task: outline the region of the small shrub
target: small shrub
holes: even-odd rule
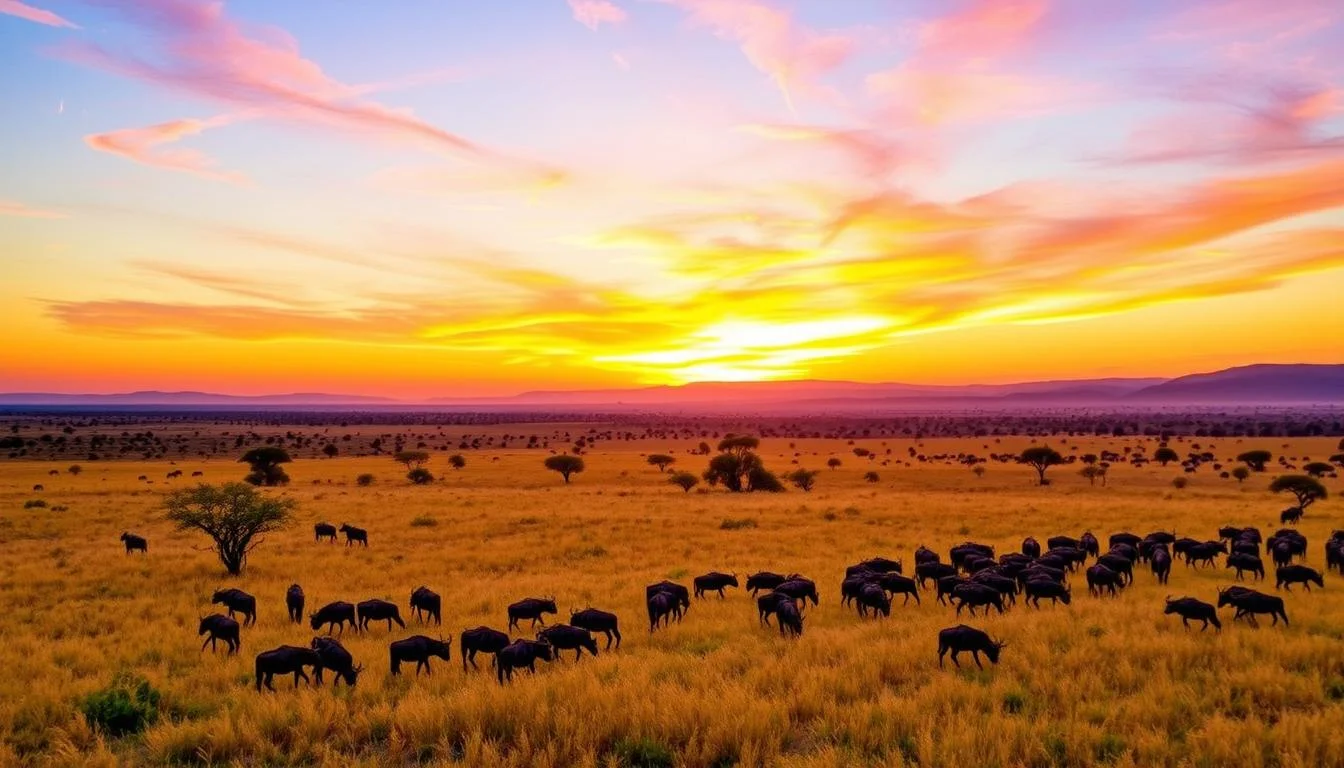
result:
[[[1180,476],[1173,478],[1172,483],[1173,487],[1177,489],[1184,489],[1188,484],[1188,478]]]
[[[1123,740],[1117,735],[1107,732],[1094,747],[1094,753],[1098,763],[1109,764],[1115,762],[1127,751]]]
[[[422,467],[418,467],[407,473],[407,478],[412,483],[416,485],[424,485],[433,482],[434,477],[428,469]]]
[[[357,475],[356,481],[357,485],[363,487],[369,486],[373,484],[375,480],[375,475],[368,473]]]
[[[39,499],[35,499],[31,500],[25,501],[24,505],[24,509],[47,508],[48,504],[45,500]]]
[[[838,515],[832,510],[827,510],[823,515],[823,519],[830,521],[834,521],[838,519]]]
[[[157,720],[160,695],[145,679],[123,674],[102,689],[93,692],[83,699],[80,708],[90,726],[114,737],[140,732]]]
[[[1008,714],[1016,714],[1020,713],[1025,709],[1026,703],[1026,695],[1019,691],[1013,691],[1004,695],[1002,702],[1003,711]]]
[[[878,473],[874,471],[870,471],[865,473],[864,478],[866,482],[871,483],[876,483],[880,481],[880,477]]]
[[[49,508],[54,512],[64,512],[68,511],[68,506],[64,505],[55,505]]]
[[[634,739],[624,738],[615,743],[612,749],[612,753],[618,764],[624,768],[672,768],[675,764],[675,758],[671,750],[657,741],[647,738]]]
[[[1344,701],[1344,678],[1334,678],[1326,684],[1325,691],[1326,697],[1334,701]]]
[[[425,515],[414,517],[410,523],[411,527],[434,527],[438,525],[437,519],[431,516]]]
[[[738,519],[723,519],[719,527],[722,530],[754,529],[758,527],[757,520],[750,518],[742,518]]]

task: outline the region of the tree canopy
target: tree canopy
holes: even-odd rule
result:
[[[805,492],[810,492],[814,486],[818,472],[814,470],[809,470],[800,468],[789,474],[787,478],[794,486]]]
[[[1274,479],[1269,486],[1269,490],[1274,493],[1291,493],[1297,500],[1297,507],[1305,511],[1307,507],[1316,501],[1325,499],[1328,495],[1327,488],[1316,479],[1303,475],[1284,475]]]
[[[1266,450],[1251,450],[1243,453],[1237,456],[1236,460],[1244,463],[1252,470],[1256,472],[1262,472],[1266,470],[1266,465],[1272,458],[1272,454]]]
[[[548,457],[544,461],[545,468],[560,473],[567,485],[570,481],[571,474],[583,473],[585,466],[583,459],[577,456],[562,454]]]
[[[1231,475],[1240,483],[1249,477],[1251,473],[1247,467],[1243,466],[1237,466],[1231,470]]]
[[[701,482],[693,473],[684,471],[674,472],[668,479],[669,484],[682,488],[683,491],[688,492]]]
[[[408,472],[420,468],[430,460],[430,453],[420,450],[404,450],[395,452],[393,457],[395,461],[406,465]]]
[[[168,519],[176,524],[179,530],[199,530],[212,538],[214,550],[230,575],[240,574],[251,551],[263,541],[262,535],[282,529],[292,521],[295,502],[291,499],[269,498],[245,483],[227,483],[219,486],[204,484],[171,492],[164,501]]]
[[[1019,457],[1020,462],[1032,466],[1038,473],[1039,485],[1047,485],[1046,470],[1051,466],[1063,463],[1063,457],[1055,450],[1047,446],[1033,446],[1024,450]]]
[[[650,454],[646,460],[649,465],[657,467],[660,472],[665,472],[667,467],[673,465],[676,460],[674,457],[664,454]]]
[[[247,463],[252,470],[245,478],[245,482],[258,486],[276,486],[288,484],[290,478],[280,465],[292,462],[291,457],[285,449],[272,446],[265,446],[249,450],[238,460],[242,463]]]
[[[1174,450],[1168,447],[1162,447],[1157,449],[1153,455],[1153,459],[1159,462],[1165,467],[1168,463],[1181,460],[1179,454]]]
[[[1305,465],[1302,469],[1309,476],[1318,479],[1335,471],[1335,469],[1331,464],[1324,462],[1312,462]]]

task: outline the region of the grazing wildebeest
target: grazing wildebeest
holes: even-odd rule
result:
[[[305,596],[301,586],[297,584],[291,584],[287,590],[285,599],[288,613],[291,622],[301,624],[303,617],[305,601]]]
[[[363,669],[363,665],[355,666],[351,655],[338,640],[328,637],[314,637],[310,644],[312,649],[317,652],[321,663],[316,667],[314,676],[316,684],[321,685],[323,681],[323,669],[329,669],[335,672],[334,685],[338,685],[343,680],[352,688],[356,685],[358,675]]]
[[[347,547],[351,546],[356,542],[361,543],[364,547],[368,547],[368,535],[365,529],[356,527],[343,523],[338,530],[346,535]]]
[[[954,576],[958,574],[958,569],[954,565],[937,562],[917,563],[915,571],[916,577],[921,587],[925,586],[928,580],[932,579],[936,581],[948,576]]]
[[[201,651],[205,650],[206,645],[210,646],[213,653],[216,649],[216,641],[221,640],[226,642],[229,655],[235,653],[241,647],[240,634],[240,626],[236,620],[220,614],[213,614],[200,619],[198,636],[209,633],[209,636],[202,646]]]
[[[1217,555],[1227,553],[1226,543],[1220,541],[1216,542],[1210,541],[1191,546],[1186,552],[1187,567],[1200,563],[1212,566]]]
[[[1221,539],[1229,540],[1235,540],[1240,538],[1247,529],[1229,525],[1220,527],[1218,532]]]
[[[747,579],[745,588],[751,592],[753,597],[756,597],[758,592],[771,590],[788,579],[785,575],[765,571],[750,575]]]
[[[1041,556],[1041,545],[1034,537],[1028,537],[1022,542],[1021,549],[1022,554],[1031,558],[1035,558]]]
[[[603,633],[606,638],[605,650],[611,650],[614,637],[616,647],[620,648],[621,638],[618,626],[618,620],[615,614],[592,608],[587,608],[581,611],[571,611],[570,625],[596,633]]]
[[[1118,544],[1125,544],[1137,548],[1138,544],[1142,541],[1141,537],[1129,532],[1119,532],[1111,535],[1108,540],[1108,546],[1113,548]]]
[[[924,563],[936,563],[940,562],[940,555],[936,552],[920,544],[916,550],[913,557],[917,566]]]
[[[390,632],[393,622],[402,628],[406,627],[399,614],[399,608],[393,603],[376,598],[363,601],[357,604],[360,631],[367,631],[370,622],[383,620],[387,621],[387,628]]]
[[[311,681],[303,670],[305,666],[314,668],[315,672],[322,664],[321,659],[317,652],[310,648],[283,645],[274,649],[258,654],[255,661],[255,676],[256,688],[259,693],[264,685],[268,690],[275,691],[271,681],[276,674],[294,674],[294,688],[298,687],[300,677],[306,682]]]
[[[854,567],[877,573],[903,573],[903,563],[899,560],[894,560],[884,557],[878,556],[861,562]]]
[[[712,572],[693,578],[694,596],[701,599],[706,591],[717,591],[722,600],[725,596],[723,590],[727,587],[738,587],[739,585],[736,574],[728,574],[717,572]]]
[[[917,604],[920,604],[920,598],[916,581],[913,579],[894,572],[890,572],[880,575],[876,583],[893,596],[900,594],[904,596],[902,605],[907,605],[909,599],[913,596]]]
[[[1301,519],[1304,513],[1303,509],[1299,507],[1291,507],[1282,511],[1280,515],[1281,524],[1297,524]]]
[[[427,675],[431,675],[430,657],[438,657],[445,661],[450,659],[451,636],[446,639],[433,639],[423,635],[416,635],[402,640],[394,641],[389,645],[390,663],[390,674],[400,676],[400,665],[403,663],[416,662],[415,672],[417,677],[423,669]]]
[[[949,604],[948,600],[957,586],[968,581],[965,577],[957,574],[942,577],[936,580],[935,584],[936,594],[936,600],[941,604]]]
[[[781,635],[788,634],[794,637],[801,637],[803,630],[803,619],[796,603],[789,599],[784,599],[777,602],[775,612],[777,617]]]
[[[339,634],[343,634],[344,626],[348,622],[352,628],[358,631],[359,627],[356,616],[356,608],[352,603],[337,601],[328,604],[309,616],[311,628],[316,631],[324,624],[328,625],[328,635],[332,629],[339,626],[340,630]]]
[[[320,541],[326,537],[331,543],[335,543],[337,539],[337,528],[329,523],[319,522],[314,525],[315,541]]]
[[[769,626],[769,616],[772,614],[777,614],[781,603],[785,602],[797,605],[791,596],[779,592],[771,591],[757,598],[758,614],[758,618],[759,622]]]
[[[956,612],[959,617],[963,608],[969,606],[971,615],[974,616],[976,607],[983,607],[987,611],[990,606],[995,607],[1001,615],[1004,611],[1002,596],[999,591],[990,586],[973,582],[966,582],[958,585],[953,591],[950,600],[956,607]]]
[[[1261,558],[1255,555],[1234,552],[1227,558],[1225,568],[1236,569],[1236,579],[1241,580],[1245,571],[1251,571],[1257,579],[1263,579],[1265,575],[1265,569]]]
[[[993,559],[977,555],[968,555],[963,561],[963,567],[967,574],[974,574],[998,567],[997,562]]]
[[[669,593],[674,599],[675,607],[672,615],[680,622],[683,612],[689,610],[690,604],[690,592],[685,586],[665,580],[646,587],[646,602],[654,595],[660,592]]]
[[[650,624],[650,632],[652,633],[660,622],[666,626],[674,612],[679,612],[679,605],[678,598],[669,592],[658,592],[647,599],[647,607]]]
[[[147,554],[147,540],[143,537],[127,532],[123,532],[119,539],[124,543],[126,555],[133,551],[140,550],[143,554]]]
[[[493,656],[510,644],[509,636],[503,632],[484,626],[479,626],[473,629],[464,630],[460,636],[460,650],[464,671],[470,661],[472,668],[478,668],[474,659],[477,653],[486,653],[492,655],[492,665],[494,661]]]
[[[800,601],[805,605],[808,599],[814,606],[819,604],[818,595],[814,581],[800,577],[794,577],[778,586],[774,591],[778,593],[786,594],[795,600]]]
[[[1290,541],[1282,540],[1272,544],[1271,551],[1273,560],[1276,566],[1280,567],[1285,566],[1291,563],[1293,556],[1293,547]]]
[[[1033,580],[1026,582],[1024,602],[1040,609],[1039,601],[1043,598],[1051,599],[1055,604],[1062,602],[1066,605],[1071,604],[1071,588],[1057,582],[1046,580]]]
[[[1133,562],[1124,556],[1108,553],[1097,558],[1097,562],[1120,575],[1121,579],[1120,586],[1124,586],[1132,582],[1133,578]]]
[[[1303,565],[1289,565],[1276,568],[1276,588],[1282,588],[1290,592],[1292,583],[1301,583],[1310,592],[1312,581],[1322,588],[1324,587],[1323,575],[1314,569]]]
[[[441,596],[430,590],[425,586],[421,586],[411,592],[409,604],[419,621],[426,623],[426,617],[437,625],[441,625]]]
[[[1149,533],[1144,539],[1170,546],[1175,543],[1176,537],[1174,532],[1159,531],[1155,531]]]
[[[867,617],[869,609],[872,609],[875,618],[879,613],[883,616],[890,616],[890,600],[885,591],[878,585],[874,583],[869,583],[864,585],[856,599],[859,616]]]
[[[1066,574],[1064,570],[1047,566],[1038,563],[1034,563],[1019,572],[1017,577],[1020,584],[1024,584],[1030,580],[1050,580],[1059,583],[1064,583],[1066,579]]]
[[[559,651],[566,650],[575,650],[577,663],[585,649],[594,657],[599,654],[596,641],[587,630],[566,624],[558,624],[544,629],[538,632],[537,639],[550,645],[555,650],[555,657],[556,661],[563,661]]]
[[[1260,552],[1260,546],[1259,542],[1242,539],[1236,539],[1231,544],[1231,553],[1247,554],[1255,556],[1259,556]]]
[[[1089,531],[1083,533],[1079,540],[1077,548],[1082,550],[1086,554],[1095,557],[1099,555],[1099,542],[1096,536]]]
[[[1222,624],[1218,618],[1215,606],[1191,597],[1186,597],[1175,599],[1167,596],[1165,605],[1164,614],[1176,614],[1181,616],[1184,626],[1189,629],[1189,621],[1193,619],[1203,621],[1201,631],[1205,631],[1210,623],[1220,632]]]
[[[1009,605],[1015,605],[1018,592],[1018,586],[1016,581],[995,571],[981,571],[970,578],[972,582],[986,585],[998,591],[1002,596],[1006,598]]]
[[[1255,614],[1271,614],[1273,618],[1272,625],[1276,625],[1281,617],[1287,627],[1288,622],[1282,598],[1262,593],[1251,589],[1239,587],[1231,587],[1224,590],[1219,590],[1218,608],[1229,604],[1236,608],[1234,620],[1245,616],[1255,626]]]
[[[1171,546],[1172,551],[1175,556],[1184,557],[1188,551],[1190,547],[1202,544],[1199,540],[1188,537],[1180,537]]]
[[[1325,551],[1327,570],[1334,568],[1340,571],[1341,575],[1344,575],[1344,541],[1332,539],[1326,542]]]
[[[993,664],[997,664],[1001,650],[1006,647],[1007,643],[993,641],[985,632],[965,625],[960,625],[939,631],[938,653],[940,670],[943,666],[944,657],[950,650],[953,663],[959,668],[958,654],[962,652],[971,652],[978,668],[983,669],[980,659],[980,653],[984,653]]]
[[[551,646],[543,642],[520,639],[499,651],[496,655],[496,663],[497,679],[501,685],[505,682],[506,678],[511,682],[514,669],[526,667],[530,672],[535,673],[535,664],[538,659],[550,662],[553,657]]]
[[[849,606],[851,602],[858,599],[864,587],[876,580],[876,574],[862,573],[864,574],[847,577],[841,584],[842,606]]]
[[[1086,572],[1086,577],[1090,594],[1100,597],[1102,592],[1103,588],[1109,589],[1110,595],[1117,596],[1117,586],[1123,587],[1125,583],[1120,573],[1111,569],[1104,564],[1099,563],[1088,568]]]
[[[1060,559],[1070,571],[1076,570],[1077,566],[1085,563],[1087,559],[1087,552],[1079,548],[1054,548],[1046,552],[1046,557]]]
[[[530,619],[533,629],[539,622],[545,627],[544,614],[556,614],[557,610],[554,599],[534,598],[526,598],[507,606],[508,628],[513,629],[518,628],[519,619]]]
[[[1169,578],[1172,566],[1172,558],[1165,545],[1160,545],[1152,550],[1150,561],[1150,566],[1152,571],[1157,578],[1160,584],[1164,584],[1168,583]]]
[[[1033,565],[1039,565],[1063,571],[1064,570],[1072,572],[1076,570],[1077,562],[1070,557],[1067,557],[1058,551],[1051,551],[1034,561]]]
[[[254,597],[235,588],[216,590],[213,594],[211,604],[222,604],[227,607],[229,616],[233,617],[235,613],[241,613],[245,618],[244,625],[251,625],[256,623],[256,601]]]
[[[1047,539],[1046,547],[1047,551],[1051,549],[1062,548],[1080,548],[1080,541],[1072,537],[1061,535],[1052,536]]]
[[[959,568],[964,568],[965,559],[973,555],[992,559],[996,556],[993,547],[973,542],[965,542],[950,549],[950,559],[953,565]]]
[[[1139,557],[1139,551],[1138,546],[1133,546],[1126,543],[1118,543],[1111,548],[1110,553],[1116,554],[1124,557],[1132,563],[1138,562]],[[1142,540],[1138,545],[1142,545]]]

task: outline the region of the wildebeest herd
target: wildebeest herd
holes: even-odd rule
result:
[[[1069,606],[1073,595],[1068,576],[1083,568],[1089,596],[1114,597],[1135,581],[1135,568],[1146,565],[1159,585],[1168,583],[1174,560],[1183,558],[1187,568],[1215,567],[1220,555],[1236,578],[1266,579],[1261,546],[1274,559],[1277,590],[1291,591],[1293,585],[1325,587],[1322,573],[1297,561],[1307,557],[1308,539],[1295,529],[1283,528],[1264,540],[1258,528],[1226,526],[1218,530],[1218,538],[1202,541],[1159,530],[1142,537],[1127,531],[1110,535],[1106,552],[1093,534],[1048,537],[1044,549],[1035,538],[1025,538],[1018,552],[996,554],[993,546],[968,541],[950,548],[946,562],[940,554],[921,545],[914,551],[914,576],[905,576],[903,561],[878,556],[847,567],[840,585],[841,604],[854,607],[861,618],[890,617],[894,597],[922,606],[921,592],[932,584],[937,602],[974,615],[977,610],[1005,613],[1018,602],[1039,610],[1042,599]],[[545,616],[558,614],[554,597],[528,597],[507,606],[507,630],[517,630],[524,619],[538,630],[535,639],[513,638],[506,632],[481,625],[459,633],[462,669],[475,668],[477,654],[491,655],[498,683],[509,682],[518,669],[535,672],[537,661],[558,661],[562,651],[574,651],[576,660],[600,653],[594,634],[605,635],[605,651],[621,648],[619,621],[615,613],[592,608],[570,611],[569,623],[547,625]],[[356,604],[336,600],[307,615],[311,630],[328,632],[312,639],[308,647],[286,645],[258,654],[255,665],[255,687],[271,689],[274,675],[293,674],[296,688],[300,680],[321,684],[324,669],[352,687],[363,668],[331,633],[368,632],[375,621],[406,628],[396,603],[371,598]],[[816,582],[800,574],[762,571],[746,577],[745,588],[756,602],[758,623],[768,627],[773,616],[781,636],[802,636],[806,606],[820,604]],[[1218,589],[1216,604],[1189,597],[1166,597],[1163,613],[1180,617],[1187,630],[1192,620],[1221,632],[1220,608],[1233,607],[1234,618],[1256,626],[1256,615],[1270,615],[1273,624],[1289,623],[1283,598],[1239,585]],[[682,621],[695,599],[740,586],[737,574],[709,572],[692,580],[692,588],[666,580],[646,586],[645,597],[650,633]],[[218,589],[210,600],[229,611],[200,618],[198,637],[208,635],[200,650],[222,641],[230,655],[241,649],[241,628],[257,622],[257,599],[238,589]],[[985,631],[962,624],[938,632],[939,667],[948,653],[959,667],[958,654],[969,653],[981,669],[981,655],[996,664],[1006,643],[993,640]],[[399,676],[402,663],[414,663],[416,674],[431,674],[430,658],[449,660],[452,639],[415,635],[389,644],[390,673]],[[410,592],[409,606],[418,622],[442,625],[439,594],[422,585]],[[1338,530],[1324,543],[1327,568],[1344,572],[1344,530]],[[284,595],[289,621],[302,624],[305,600],[301,586],[292,584]],[[148,550],[144,538],[123,533],[128,552]],[[350,543],[367,541],[367,532],[342,524]],[[335,538],[336,527],[321,523],[316,527],[317,539]]]

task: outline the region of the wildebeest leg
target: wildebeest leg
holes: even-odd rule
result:
[[[276,690],[273,686],[273,673],[267,672],[264,677],[264,684],[267,689],[273,692]]]
[[[1206,631],[1209,625],[1209,622],[1207,618],[1201,620],[1203,620],[1203,625],[1201,629],[1201,632]]]
[[[1281,610],[1276,614],[1282,618],[1286,626],[1290,625],[1289,624],[1288,618],[1285,611]]]
[[[508,625],[508,629],[517,629],[517,617],[510,616],[510,620]]]
[[[948,651],[948,647],[946,646],[940,645],[939,650],[939,665],[942,670],[944,663],[944,658]]]
[[[719,587],[718,592],[719,594],[721,599],[724,599],[725,597],[724,589]]]
[[[583,653],[583,649],[581,647],[576,649],[576,662],[579,661]]]
[[[977,650],[972,650],[973,658],[976,664],[979,669],[984,670],[980,660],[979,651]]]
[[[960,665],[958,659],[959,653],[962,652],[958,649],[953,649],[951,653],[951,657],[956,667],[960,669]]]

